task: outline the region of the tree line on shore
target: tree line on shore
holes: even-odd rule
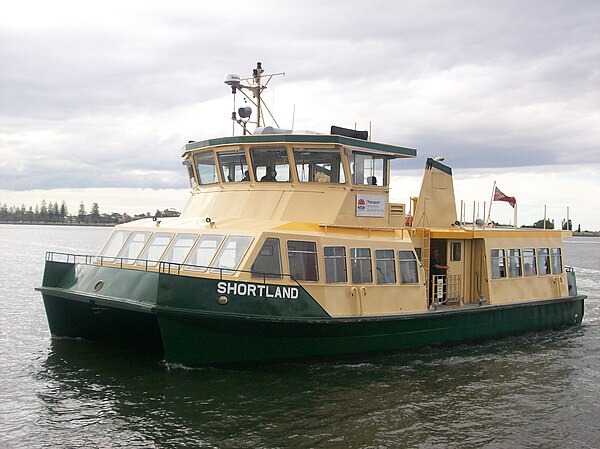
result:
[[[20,207],[16,206],[7,207],[6,202],[0,206],[0,222],[19,223],[46,223],[69,224],[118,224],[127,222],[142,218],[146,218],[154,216],[162,217],[165,216],[178,216],[180,213],[172,209],[168,209],[161,211],[157,210],[153,216],[149,212],[138,214],[132,216],[126,213],[121,214],[116,212],[108,213],[100,213],[99,203],[93,202],[88,213],[83,202],[80,203],[77,214],[70,214],[66,202],[63,200],[60,205],[56,202],[42,200],[42,202],[28,208],[23,203]]]

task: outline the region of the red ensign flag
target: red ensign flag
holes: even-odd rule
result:
[[[516,204],[516,198],[507,196],[503,193],[496,187],[495,188],[493,199],[495,201],[503,201],[507,202],[514,208]]]

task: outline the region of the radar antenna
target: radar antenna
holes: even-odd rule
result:
[[[233,111],[231,117],[233,124],[233,134],[235,134],[235,122],[243,128],[243,135],[251,134],[247,127],[247,123],[253,123],[257,127],[266,126],[263,109],[267,112],[277,127],[279,126],[275,118],[261,97],[263,91],[274,76],[282,75],[285,76],[285,72],[281,72],[269,74],[264,74],[264,70],[261,62],[257,62],[257,65],[251,77],[243,78],[236,74],[226,74],[224,83],[230,86],[234,95],[233,106]],[[246,99],[256,108],[256,120],[250,120],[252,109],[248,106],[240,108],[236,111],[235,105],[236,99],[236,95],[238,91],[242,93]]]

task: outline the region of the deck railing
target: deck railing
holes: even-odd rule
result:
[[[268,273],[238,269],[178,263],[152,260],[87,255],[57,252],[46,252],[45,260],[51,262],[55,262],[75,264],[115,267],[127,269],[141,269],[145,271],[158,271],[159,273],[194,277],[189,273],[203,273],[218,274],[221,281],[224,275],[228,276],[232,276],[238,273],[248,273],[257,281],[261,280],[264,285],[269,280],[288,278],[294,283],[301,287],[301,283],[290,274],[278,273]]]

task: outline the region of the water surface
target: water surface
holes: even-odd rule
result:
[[[565,245],[565,262],[576,267],[579,291],[588,295],[583,325],[479,344],[346,359],[272,364],[239,369],[168,369],[156,354],[79,340],[51,339],[40,294],[32,289],[41,283],[45,250],[93,254],[111,232],[106,228],[0,225],[0,254],[4,255],[0,271],[0,448],[127,447],[285,448],[508,447],[600,448],[600,238],[571,238]]]

